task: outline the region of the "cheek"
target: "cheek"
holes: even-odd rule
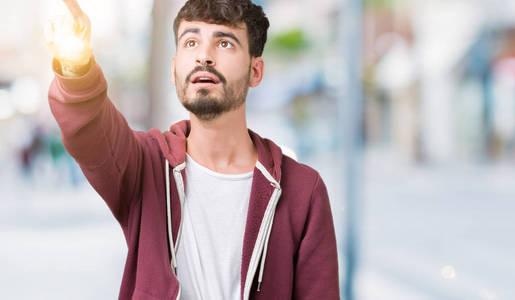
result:
[[[228,80],[239,80],[244,77],[247,77],[249,73],[249,66],[250,62],[246,60],[241,60],[239,61],[227,64],[223,70],[220,70]]]
[[[184,83],[185,78],[191,70],[188,70],[187,66],[177,65],[175,66],[176,82],[180,84],[184,84]]]
[[[177,75],[182,76],[186,76],[192,70],[194,66],[191,65],[190,60],[189,58],[183,55],[178,55],[175,62],[175,71]]]

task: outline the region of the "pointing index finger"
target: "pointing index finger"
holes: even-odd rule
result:
[[[72,15],[75,20],[78,20],[79,18],[83,13],[77,1],[78,0],[63,0],[63,1]]]

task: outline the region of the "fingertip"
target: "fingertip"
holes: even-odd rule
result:
[[[68,10],[74,19],[78,22],[80,18],[80,17],[83,13],[79,5],[76,0],[63,0],[68,9]]]

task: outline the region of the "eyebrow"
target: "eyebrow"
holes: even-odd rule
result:
[[[199,32],[199,28],[188,28],[184,30],[179,37],[178,40],[181,40],[184,35],[188,33],[194,33],[198,34]]]
[[[232,39],[240,46],[241,46],[240,42],[236,36],[232,33],[228,32],[223,32],[219,31],[214,33],[214,37],[218,37],[216,38],[223,37],[227,37]]]
[[[233,39],[237,44],[241,46],[241,44],[239,40],[233,33],[229,32],[218,31],[214,33],[213,36],[217,38],[221,37],[225,37]],[[181,40],[184,35],[188,33],[192,33],[197,34],[200,32],[200,29],[195,27],[191,27],[184,30],[179,37],[178,40]]]

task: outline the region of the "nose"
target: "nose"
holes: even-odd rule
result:
[[[210,49],[207,48],[209,47],[201,47],[201,49],[199,49],[197,56],[196,63],[203,66],[215,66],[215,60],[213,56],[211,54]]]
[[[214,60],[212,58],[208,57],[200,57],[196,59],[197,64],[204,66],[214,66]]]

